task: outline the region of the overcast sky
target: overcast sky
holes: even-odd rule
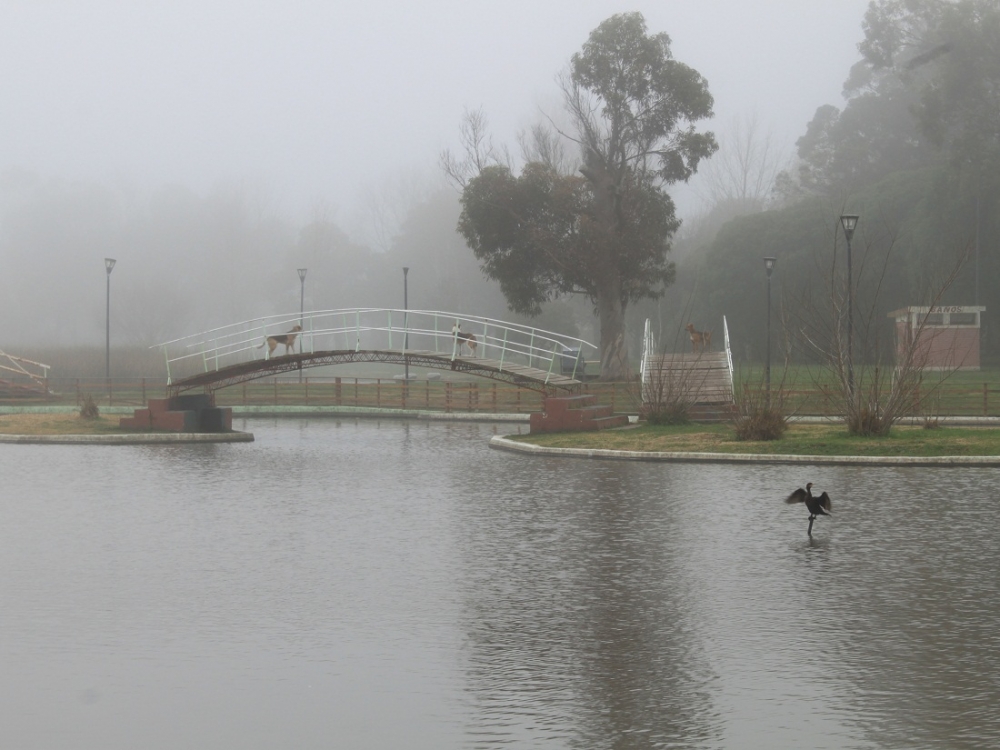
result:
[[[266,191],[276,209],[295,218],[322,204],[333,205],[341,217],[356,205],[361,186],[377,184],[413,167],[434,169],[441,149],[455,146],[463,111],[483,107],[499,140],[513,143],[516,132],[538,119],[540,108],[557,108],[555,78],[602,20],[617,12],[641,10],[651,33],[668,32],[675,57],[705,75],[716,102],[716,126],[752,113],[790,148],[819,104],[841,104],[841,85],[855,60],[866,0],[662,0],[658,2],[603,0],[423,0],[419,2],[307,0],[172,0],[159,2],[0,0],[0,170],[15,166],[49,177],[133,183],[144,190],[173,182],[203,192],[218,184],[245,181]]]

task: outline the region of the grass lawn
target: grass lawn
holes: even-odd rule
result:
[[[93,420],[82,419],[77,413],[62,413],[58,414],[20,414],[0,415],[0,434],[35,435],[66,435],[123,434],[129,432],[119,428],[119,415],[103,416]]]
[[[813,455],[838,456],[1000,456],[1000,429],[947,427],[928,429],[921,427],[897,426],[886,438],[868,438],[849,436],[841,424],[792,424],[780,441],[737,442],[732,428],[727,425],[652,426],[645,425],[604,431],[510,436],[511,440],[550,447],[600,449],[652,452],[711,452],[733,454]]]
[[[865,438],[848,436],[841,424],[791,424],[783,439],[776,441],[742,442],[735,440],[732,428],[726,425],[653,426],[642,424],[626,428],[593,432],[508,436],[512,440],[553,447],[584,448],[654,452],[704,452],[791,455],[873,456],[1000,456],[1000,429],[948,427],[928,429],[922,427],[896,426],[888,438]],[[0,415],[0,434],[43,435],[110,434],[129,432],[118,428],[118,415],[102,416],[95,420],[84,420],[75,413],[62,414],[28,414]]]

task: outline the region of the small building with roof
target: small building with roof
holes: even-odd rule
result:
[[[980,370],[980,337],[981,315],[987,308],[980,306],[911,306],[890,312],[887,316],[895,320],[897,361],[903,360],[916,339],[913,363],[920,368],[930,370]]]

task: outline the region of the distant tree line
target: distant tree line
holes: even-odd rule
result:
[[[375,210],[367,218],[378,222],[384,244],[351,239],[331,211],[320,209],[299,224],[273,210],[269,196],[248,186],[228,186],[202,195],[183,187],[169,185],[145,194],[129,186],[47,179],[21,170],[0,171],[0,316],[5,322],[0,348],[103,345],[105,317],[105,256],[118,259],[111,278],[112,346],[148,346],[179,336],[246,319],[299,311],[301,287],[296,268],[306,268],[305,309],[403,306],[403,266],[408,266],[409,306],[526,321],[526,317],[509,313],[499,289],[486,279],[456,229],[460,208],[455,190],[440,183],[429,184],[402,205],[392,222]],[[536,324],[547,324],[572,334],[581,332],[573,312],[564,305],[550,306]]]
[[[1000,270],[1000,6],[993,0],[878,0],[870,4],[862,25],[861,58],[850,70],[844,85],[845,106],[821,105],[799,139],[795,161],[776,176],[768,204],[718,223],[678,265],[678,285],[666,304],[637,306],[630,327],[635,330],[641,317],[651,317],[669,333],[691,317],[716,328],[726,314],[737,355],[759,362],[763,358],[766,308],[764,256],[779,258],[774,277],[775,315],[794,315],[794,306],[826,294],[825,287],[843,281],[845,244],[837,217],[844,212],[862,216],[853,243],[857,307],[876,302],[880,309],[878,334],[884,342],[893,335],[887,313],[903,306],[925,304],[959,257],[968,254],[961,271],[943,295],[942,304],[986,305],[983,333],[984,355],[995,359],[1000,352],[1000,326],[989,322],[1000,313],[1000,288],[990,282]]]

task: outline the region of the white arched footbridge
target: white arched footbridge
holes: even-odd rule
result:
[[[579,389],[586,354],[597,347],[581,339],[532,327],[481,317],[441,311],[360,308],[309,312],[260,318],[224,326],[159,344],[165,358],[169,391],[174,395],[199,388],[209,392],[238,383],[312,367],[364,362],[378,362],[459,371],[543,391]],[[281,338],[295,332],[294,343],[287,348]],[[268,336],[279,339],[272,353],[267,343]]]

